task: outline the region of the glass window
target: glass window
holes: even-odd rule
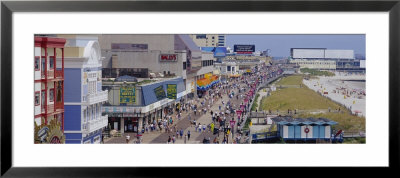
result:
[[[35,92],[35,106],[41,105],[40,104],[40,92],[38,91],[39,92]]]
[[[40,69],[40,58],[39,57],[35,57],[35,65],[34,63],[35,67],[35,71],[39,71]]]
[[[49,63],[49,64],[50,67],[48,68],[53,69],[54,69],[54,56],[50,56]]]
[[[49,90],[49,98],[50,102],[53,102],[54,100],[54,89],[55,88]]]

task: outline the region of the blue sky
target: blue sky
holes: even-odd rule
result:
[[[267,49],[271,49],[271,56],[276,57],[286,57],[290,55],[290,48],[316,48],[339,49],[347,49],[354,50],[354,54],[360,54],[365,56],[365,35],[355,35],[350,35],[226,35],[226,45],[232,48],[234,44],[254,44],[256,48],[256,51],[263,51]]]

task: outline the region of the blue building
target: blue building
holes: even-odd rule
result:
[[[320,140],[329,141],[332,136],[332,125],[336,125],[338,123],[331,120],[324,118],[294,118],[285,116],[283,117],[276,117],[271,119],[277,126],[277,136],[281,138],[286,142],[299,141],[310,142],[314,142]]]
[[[201,50],[204,52],[213,52],[214,57],[218,60],[215,62],[217,62],[221,63],[223,58],[227,57],[226,56],[227,51],[226,47],[201,47]]]
[[[108,116],[102,116],[102,103],[108,100],[108,91],[102,91],[102,83],[101,76],[102,68],[100,48],[98,42],[95,40],[80,39],[77,35],[73,38],[68,40],[70,45],[65,48],[65,98],[65,131],[66,139],[65,143],[87,144],[100,143],[103,128],[107,126],[108,122]]]

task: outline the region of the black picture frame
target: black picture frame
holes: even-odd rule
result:
[[[106,168],[102,167],[44,168],[21,168],[13,167],[12,162],[12,65],[12,22],[13,12],[123,12],[134,11],[138,12],[149,11],[169,12],[172,11],[182,12],[189,11],[216,11],[233,12],[237,11],[246,12],[262,12],[266,11],[275,12],[366,12],[389,12],[389,113],[389,168],[382,169],[396,170],[399,166],[399,137],[400,133],[398,120],[399,116],[399,107],[398,102],[400,99],[399,87],[400,73],[400,23],[400,5],[399,0],[375,0],[353,1],[312,0],[292,1],[260,0],[262,1],[1,1],[1,8],[1,125],[1,176],[8,177],[130,177],[179,175],[182,173],[177,170],[166,170],[166,168],[155,168],[160,170],[153,171],[154,168],[138,168],[122,167],[114,168],[110,167]],[[221,169],[216,170],[222,175],[226,173],[231,174],[241,170],[239,169],[231,170]],[[345,175],[359,175],[358,171],[348,171]],[[281,169],[286,174],[291,174],[296,175],[296,171],[288,171]],[[200,176],[208,174],[199,170],[193,170],[199,173]],[[364,174],[377,169],[365,169]],[[187,176],[192,176],[195,172],[189,171]]]

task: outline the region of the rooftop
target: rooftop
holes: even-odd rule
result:
[[[331,125],[335,125],[338,123],[336,122],[326,118],[293,118],[289,116],[280,116],[270,119],[272,120],[278,124],[282,125],[286,125],[290,124],[295,125],[301,125],[299,124],[310,125],[314,124],[319,125],[327,125],[325,124]]]

